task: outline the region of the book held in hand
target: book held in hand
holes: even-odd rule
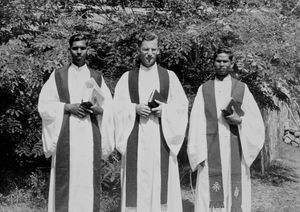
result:
[[[159,104],[154,100],[157,100],[161,102],[165,102],[165,100],[159,92],[156,89],[152,91],[148,101],[148,105],[151,109],[159,106]]]
[[[81,105],[85,108],[88,108],[92,105],[96,104],[102,107],[103,103],[104,105],[105,98],[103,93],[101,89],[97,84],[93,78],[90,78],[85,84],[82,91],[82,99],[83,105]]]
[[[85,109],[89,109],[94,105],[89,101],[83,102],[83,100],[80,105],[82,107]]]
[[[229,100],[221,110],[224,116],[228,116],[232,114],[233,114],[233,109],[231,108],[234,108],[236,112],[239,116],[243,116],[244,115],[244,111],[241,108],[241,104],[235,100],[231,97]]]

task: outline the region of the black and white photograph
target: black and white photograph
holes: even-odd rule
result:
[[[0,212],[300,212],[300,0],[0,0]]]

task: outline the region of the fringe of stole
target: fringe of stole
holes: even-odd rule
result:
[[[224,202],[222,201],[210,201],[210,206],[208,207],[213,208],[224,208]]]
[[[223,201],[214,201],[216,202],[210,201],[210,206],[208,207],[213,208],[224,208],[224,204]],[[242,208],[241,207],[237,207],[233,206],[231,208],[231,212],[242,212]]]
[[[231,212],[242,212],[242,208],[237,206],[236,208],[236,206],[232,206],[231,208]]]

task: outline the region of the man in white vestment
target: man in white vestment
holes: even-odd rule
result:
[[[188,101],[184,91],[178,79],[174,73],[157,65],[156,60],[159,51],[157,34],[146,32],[142,36],[139,46],[140,65],[137,69],[124,73],[117,84],[114,97],[115,115],[115,130],[116,148],[122,155],[122,168],[121,172],[122,182],[122,191],[121,212],[158,212],[162,211],[173,212],[182,212],[182,205],[177,155],[180,149],[184,139],[188,117]],[[151,93],[156,90],[160,98],[154,100],[149,104]]]
[[[53,72],[48,80],[44,85],[39,96],[38,110],[42,119],[42,133],[43,147],[46,157],[52,157],[50,184],[49,190],[48,209],[49,212],[95,212],[100,210],[100,177],[101,157],[106,157],[113,151],[114,145],[113,119],[112,104],[112,96],[100,72],[88,67],[86,63],[86,58],[88,46],[86,37],[80,34],[76,34],[71,37],[69,41],[70,47],[70,53],[72,57],[72,64],[64,67]]]
[[[215,79],[208,81],[199,87],[198,92],[194,101],[190,117],[190,123],[188,137],[188,154],[191,167],[193,171],[197,170],[197,179],[195,203],[195,212],[210,212],[214,211],[223,212],[251,212],[251,195],[250,166],[257,156],[263,146],[265,137],[265,130],[263,120],[259,109],[253,97],[246,84],[239,81],[230,76],[232,64],[232,54],[230,50],[226,49],[221,49],[216,53],[214,62],[215,70]]]

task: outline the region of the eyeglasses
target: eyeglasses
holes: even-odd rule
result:
[[[72,47],[71,49],[75,51],[80,49],[81,50],[86,50],[88,48],[86,47]]]

